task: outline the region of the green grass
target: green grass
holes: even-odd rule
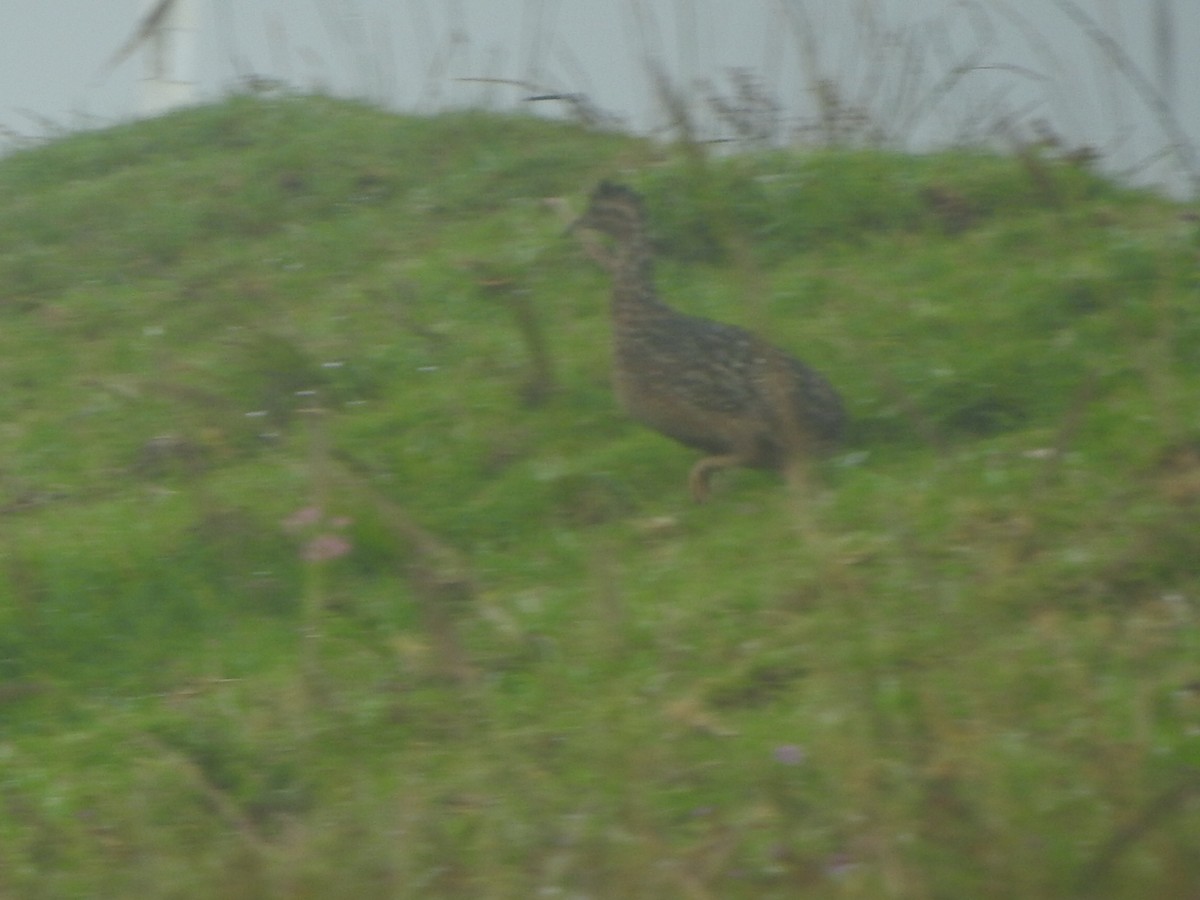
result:
[[[325,98],[238,99],[128,127],[74,136],[0,161],[0,827],[0,897],[1185,897],[1200,879],[1200,289],[1197,226],[1185,207],[1113,186],[1067,164],[960,153],[915,158],[863,152],[769,153],[698,165],[669,148],[538,120],[468,113],[411,119]],[[659,247],[661,291],[682,308],[761,329],[829,374],[855,419],[847,446],[797,486],[745,470],[725,474],[705,507],[685,496],[691,453],[623,419],[607,390],[607,286],[542,200],[564,196],[575,208],[599,177],[626,179],[645,193]],[[324,533],[350,542],[341,558],[306,562],[308,543]],[[553,384],[536,384],[530,334],[546,341]],[[323,520],[289,529],[284,520],[312,506]]]

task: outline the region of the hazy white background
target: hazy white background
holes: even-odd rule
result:
[[[255,77],[273,78],[294,87],[361,97],[401,110],[427,111],[447,105],[519,106],[527,93],[516,87],[455,81],[459,78],[502,77],[585,94],[598,106],[621,117],[631,129],[650,132],[666,123],[645,61],[652,58],[678,88],[703,97],[706,84],[731,94],[730,68],[749,69],[782,105],[785,137],[801,138],[817,117],[813,83],[824,77],[837,86],[843,101],[877,119],[893,142],[915,150],[957,141],[1030,135],[1034,120],[1046,122],[1070,145],[1091,145],[1105,154],[1109,168],[1140,182],[1168,183],[1175,191],[1187,183],[1162,118],[1168,110],[1195,145],[1200,135],[1200,0],[1070,0],[1101,27],[1145,80],[1139,88],[1054,0],[197,0],[201,24],[195,69],[201,99],[214,99]],[[144,4],[139,0],[0,0],[0,122],[8,142],[121,121],[134,115],[143,60],[136,55],[109,72],[104,65],[132,33]],[[1168,105],[1154,112],[1147,100],[1146,88]],[[722,137],[719,124],[710,120],[708,136]],[[556,104],[537,104],[538,113],[553,114]],[[997,119],[1010,123],[1002,135],[994,132]],[[969,71],[948,79],[958,66]]]

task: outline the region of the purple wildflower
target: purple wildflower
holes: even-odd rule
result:
[[[772,755],[775,761],[783,765],[793,766],[798,765],[804,762],[806,758],[806,754],[801,746],[793,744],[784,744],[775,748]]]

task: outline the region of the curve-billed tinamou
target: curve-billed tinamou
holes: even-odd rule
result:
[[[611,311],[614,332],[613,383],[618,402],[631,417],[669,437],[707,453],[691,469],[688,486],[697,501],[707,499],[711,474],[722,468],[738,466],[784,471],[794,460],[827,450],[840,440],[846,417],[840,396],[822,375],[786,352],[742,328],[678,312],[659,298],[653,281],[653,257],[642,200],[631,188],[605,181],[593,191],[588,208],[571,229],[589,228],[611,237],[614,247],[606,263],[613,279]]]

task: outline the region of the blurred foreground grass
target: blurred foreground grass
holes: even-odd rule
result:
[[[0,895],[15,897],[670,897],[1186,897],[1200,880],[1200,241],[1188,208],[1120,189],[1055,159],[954,154],[913,158],[866,152],[754,155],[697,166],[670,148],[536,120],[469,113],[409,119],[326,98],[243,99],[62,141],[0,160],[0,831]],[[599,177],[626,179],[645,193],[659,243],[661,291],[680,308],[761,329],[824,371],[845,394],[856,424],[846,448],[789,489],[766,473],[729,472],[704,508],[685,498],[690,452],[623,420],[607,390],[607,280],[563,233],[548,197],[574,205]]]

